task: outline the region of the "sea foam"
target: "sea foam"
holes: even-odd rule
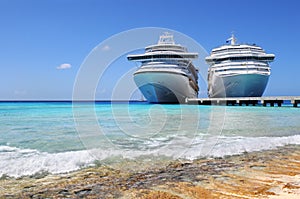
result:
[[[0,176],[5,175],[13,177],[18,177],[26,175],[32,175],[41,172],[47,172],[55,174],[68,172],[77,170],[84,167],[92,165],[97,160],[106,164],[108,163],[107,159],[112,159],[120,161],[126,159],[134,159],[139,157],[148,155],[154,158],[160,156],[170,157],[172,159],[188,159],[192,160],[205,157],[223,157],[229,155],[234,155],[241,154],[245,152],[249,152],[273,149],[282,146],[292,144],[300,144],[300,135],[293,135],[295,136],[279,137],[224,137],[212,138],[209,140],[193,140],[193,144],[186,148],[179,145],[171,145],[160,148],[142,151],[137,149],[130,149],[123,150],[119,148],[114,150],[110,149],[97,149],[65,152],[59,153],[49,153],[31,149],[24,149],[8,146],[0,146]]]
[[[90,155],[89,151],[72,151],[60,153],[54,153],[40,152],[36,150],[26,149],[20,149],[15,147],[5,146],[0,146],[0,176],[5,175],[3,174],[13,177],[18,177],[26,175],[32,175],[39,172],[59,173],[63,173],[80,169],[80,168],[88,165],[94,161],[93,156]]]

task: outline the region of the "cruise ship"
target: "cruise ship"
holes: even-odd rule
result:
[[[165,33],[160,36],[157,44],[149,46],[145,48],[145,53],[139,54],[128,55],[127,58],[130,61],[135,61],[141,63],[140,67],[134,72],[134,81],[148,102],[153,103],[185,103],[186,98],[196,98],[198,95],[198,70],[191,61],[198,58],[198,53],[194,53],[188,52],[186,47],[177,44],[176,45],[172,34],[168,33]]]
[[[212,49],[211,54],[205,58],[206,61],[210,66],[208,70],[208,96],[212,98],[223,97],[261,97],[263,94],[268,82],[271,71],[269,63],[273,61],[276,55],[272,54],[268,54],[260,47],[254,44],[237,44],[235,36],[233,35],[226,41],[231,43]]]

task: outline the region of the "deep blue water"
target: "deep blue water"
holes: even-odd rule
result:
[[[167,157],[171,159],[193,159],[211,156],[219,156],[238,154],[248,151],[256,151],[270,149],[289,144],[300,144],[300,109],[289,106],[282,107],[210,106],[184,105],[167,105],[149,104],[140,102],[122,103],[99,102],[95,103],[47,102],[0,102],[0,176],[4,174],[12,176],[30,175],[42,171],[47,171],[53,173],[60,173],[74,170],[90,165],[95,161],[109,162],[111,160],[121,160],[125,158],[136,159],[146,156],[154,158]]]

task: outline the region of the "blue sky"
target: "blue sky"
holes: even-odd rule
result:
[[[275,1],[269,0],[253,0],[249,1],[233,0],[222,1],[218,0],[205,1],[193,0],[178,1],[174,0],[153,0],[149,1],[137,0],[113,0],[109,1],[93,0],[0,0],[0,99],[71,99],[76,75],[85,58],[99,43],[116,34],[133,28],[154,27],[166,28],[178,31],[194,39],[209,52],[212,48],[223,44],[234,30],[239,42],[255,43],[261,46],[268,52],[276,55],[275,61],[271,64],[272,72],[269,83],[264,95],[300,95],[300,66],[298,58],[300,54],[300,3],[296,0]],[[120,71],[116,68],[109,72],[110,78],[104,84],[110,85],[114,80],[113,76],[120,77]],[[98,98],[106,98],[108,86]],[[128,67],[136,67],[133,63],[123,63]],[[64,66],[64,69],[59,69],[59,66]]]

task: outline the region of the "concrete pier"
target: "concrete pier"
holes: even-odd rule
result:
[[[273,96],[271,97],[238,97],[218,98],[187,98],[186,101],[187,104],[208,105],[233,105],[231,106],[238,105],[240,106],[244,105],[248,106],[250,105],[254,106],[259,105],[268,106],[273,106],[278,105],[276,106],[281,107],[284,102],[290,103],[295,107],[297,107],[300,102],[300,96]]]

